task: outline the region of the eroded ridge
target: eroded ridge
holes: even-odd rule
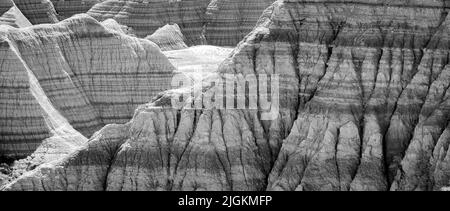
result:
[[[450,84],[448,60],[449,39],[448,32],[450,26],[446,1],[410,1],[406,2],[358,0],[326,1],[280,0],[265,10],[254,29],[238,46],[230,56],[219,68],[219,74],[207,80],[233,73],[238,84],[244,84],[241,75],[280,75],[280,108],[277,120],[261,120],[259,109],[190,109],[192,103],[206,99],[208,90],[200,89],[178,109],[174,109],[170,100],[182,94],[183,90],[169,90],[150,103],[137,109],[133,118],[128,124],[107,126],[94,135],[83,148],[53,164],[40,166],[5,186],[6,190],[396,190],[438,190],[449,185],[449,100],[447,91]]]
[[[12,0],[1,0],[0,3],[0,25],[9,25],[17,28],[30,26],[32,25],[28,20],[17,7]]]
[[[62,126],[58,122],[65,122],[88,137],[105,125],[112,123],[124,123],[130,120],[137,106],[150,101],[156,94],[169,88],[174,68],[156,45],[149,41],[129,36],[105,27],[94,19],[86,15],[78,15],[54,25],[42,25],[18,29],[7,26],[0,28],[0,98],[2,102],[0,109],[1,114],[0,133],[0,155],[10,157],[21,157],[29,155],[41,144],[43,140],[53,136],[53,130]],[[62,117],[55,123],[49,120],[54,115]]]

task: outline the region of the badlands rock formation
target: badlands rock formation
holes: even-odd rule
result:
[[[235,46],[247,34],[251,31],[263,10],[269,6],[275,0],[107,0],[92,7],[88,14],[100,21],[110,18],[115,19],[121,24],[131,27],[135,32],[138,37],[145,37],[152,34],[159,28],[167,24],[173,24],[175,23],[179,25],[188,45],[193,45],[206,44],[224,46]]]
[[[207,13],[208,17],[205,34],[208,44],[222,46],[234,46],[244,38],[253,28],[264,10],[274,2],[274,0],[212,0],[208,6]]]
[[[90,9],[96,4],[101,2],[103,0],[51,0],[58,15],[58,19],[61,20],[67,19],[76,14],[85,13]]]
[[[49,0],[12,0],[14,1],[16,5],[28,20],[33,24],[51,23],[55,23],[58,22],[57,14],[51,1]]]
[[[17,28],[31,26],[31,24],[28,20],[11,0],[0,0],[0,25],[9,25]]]
[[[185,38],[180,29],[178,25],[176,24],[170,25],[168,24],[158,29],[156,32],[151,35],[145,38],[153,42],[159,46],[163,51],[172,50],[178,50],[183,49],[188,47],[185,43]]]
[[[131,118],[137,106],[149,101],[158,93],[170,88],[170,81],[174,68],[155,44],[147,40],[135,38],[105,27],[94,19],[86,15],[79,15],[54,25],[41,25],[19,29],[0,25],[0,97],[2,104],[0,108],[0,155],[10,157],[27,156],[41,146],[42,141],[57,136],[77,136],[77,140],[90,136],[106,124],[113,123],[125,123]]]
[[[139,107],[129,123],[107,125],[93,135],[87,143],[83,141],[71,149],[72,153],[61,153],[40,161],[41,165],[29,169],[3,187],[4,190],[297,190],[301,191],[322,190],[446,190],[450,185],[450,91],[450,67],[449,63],[450,31],[450,19],[447,1],[429,0],[392,1],[388,0],[313,0],[278,0],[264,11],[256,26],[219,67],[204,79],[208,87],[186,86],[164,92],[149,103]],[[208,108],[209,98],[227,102],[242,97],[242,93],[216,91],[222,86],[210,83],[230,76],[239,88],[247,86],[244,76],[258,75],[258,83],[247,85],[261,91],[258,95],[244,94],[245,100],[258,99],[257,109],[232,109]],[[265,102],[265,89],[259,85],[266,75],[273,77],[279,76],[279,89],[271,89],[280,95],[271,98],[271,102]],[[262,118],[266,110],[279,107],[272,120]],[[182,106],[175,106],[172,100],[182,98]],[[45,149],[52,151],[60,148],[47,144]],[[37,150],[38,155],[45,155],[45,150]]]
[[[115,19],[118,23],[132,28],[135,33],[138,37],[145,37],[154,33],[159,28],[167,24],[177,23],[182,28],[182,32],[185,36],[189,45],[205,43],[204,35],[202,33],[206,15],[206,9],[210,0],[184,0],[180,1],[168,0],[107,0],[103,2],[95,5],[86,13],[98,20],[102,21],[109,18]]]

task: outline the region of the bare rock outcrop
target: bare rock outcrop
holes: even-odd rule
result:
[[[0,3],[0,25],[8,25],[19,28],[20,27],[25,27],[33,25],[28,21],[28,20],[11,0],[1,0]]]
[[[102,21],[111,18],[121,24],[132,28],[136,35],[143,38],[154,33],[159,28],[167,24],[171,24],[176,23],[181,26],[182,32],[186,38],[186,42],[190,45],[195,44],[201,44],[205,43],[204,35],[202,34],[206,10],[209,0],[182,0],[178,1],[170,0],[107,0],[93,6],[87,13],[98,20]]]
[[[50,23],[57,23],[58,21],[57,14],[55,9],[51,1],[49,0],[13,0],[16,5],[23,14],[33,25],[37,24]]]
[[[64,20],[73,16],[74,15],[78,14],[85,13],[90,9],[96,4],[102,2],[102,0],[51,0],[52,4],[53,4],[58,16],[57,16],[59,20]]]
[[[42,145],[43,140],[68,139],[84,140],[105,125],[112,123],[124,123],[130,120],[137,106],[149,101],[158,93],[170,88],[170,82],[174,68],[155,44],[149,41],[132,37],[108,28],[87,15],[78,15],[56,24],[41,25],[18,29],[7,26],[0,28],[0,85],[0,98],[2,102],[0,109],[0,156],[20,157],[29,155]]]
[[[228,46],[234,46],[242,40],[253,28],[264,10],[274,2],[274,0],[212,0],[208,6],[207,13],[208,17],[205,34],[207,40],[209,45]]]
[[[263,76],[279,77],[278,95],[269,103],[263,101],[265,93],[252,94],[213,92],[214,87],[184,87],[163,92],[152,102],[137,109],[131,121],[121,125],[108,125],[94,135],[83,147],[51,164],[44,163],[4,186],[4,190],[296,190],[301,191],[324,190],[445,190],[450,184],[450,144],[449,75],[450,20],[447,1],[429,1],[351,0],[329,1],[278,0],[264,11],[255,27],[220,66],[217,72],[205,79],[208,83],[231,76],[234,85],[244,87],[247,82],[245,76],[257,75],[260,83]],[[208,108],[208,98],[233,102],[244,95],[245,101],[257,97],[257,108],[239,109]],[[272,120],[262,119],[263,111],[274,107],[278,109]],[[171,100],[186,96],[181,106],[175,106]],[[263,89],[256,82],[254,89]]]
[[[186,45],[197,45],[204,44],[224,46],[235,46],[247,34],[252,30],[263,10],[275,1],[273,0],[107,0],[92,7],[87,13],[98,20],[103,20],[108,18],[112,18],[116,20],[121,24],[131,27],[136,33],[137,37],[145,37],[152,34],[159,28],[169,24],[177,24],[180,26],[182,33],[186,38]]]
[[[185,43],[185,38],[180,29],[178,25],[176,24],[170,25],[168,24],[164,26],[155,31],[156,32],[151,35],[150,35],[145,38],[153,42],[159,46],[163,51],[172,50],[177,50],[184,49],[188,47]]]

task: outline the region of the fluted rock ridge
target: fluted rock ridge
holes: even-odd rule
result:
[[[445,190],[450,184],[449,122],[450,118],[449,41],[450,18],[446,1],[337,0],[329,1],[279,0],[264,11],[255,28],[220,66],[217,73],[207,78],[212,81],[231,75],[237,84],[244,85],[243,75],[279,75],[279,111],[272,120],[261,119],[263,109],[204,109],[213,88],[174,89],[163,93],[152,102],[137,109],[132,120],[128,124],[106,126],[92,137],[81,149],[53,164],[40,166],[5,186],[4,190],[297,190],[301,191],[322,190]],[[174,108],[171,100],[193,90],[194,94],[184,100],[182,107]],[[258,106],[263,106],[262,95],[258,95]],[[256,96],[245,95],[246,99]]]
[[[132,37],[108,28],[87,15],[78,15],[59,23],[48,25],[41,25],[18,29],[10,27],[0,27],[0,87],[0,98],[3,103],[0,109],[0,116],[2,120],[0,124],[0,155],[16,157],[26,156],[35,151],[41,144],[43,140],[53,137],[56,129],[67,127],[81,132],[85,137],[89,137],[106,124],[127,122],[132,116],[137,106],[149,101],[158,93],[170,88],[170,81],[174,68],[155,44],[149,41]],[[58,116],[58,120],[50,121],[49,117]]]

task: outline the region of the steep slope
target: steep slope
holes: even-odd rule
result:
[[[172,50],[178,50],[183,49],[189,47],[184,43],[185,38],[177,24],[170,25],[168,24],[164,26],[155,31],[156,32],[151,35],[150,35],[145,38],[153,42],[159,46],[163,51]]]
[[[57,14],[51,1],[49,0],[13,0],[16,5],[23,14],[33,25],[37,24],[48,23],[54,23],[58,22]]]
[[[0,27],[0,87],[0,98],[2,102],[0,109],[0,156],[22,157],[34,152],[43,140],[53,136],[55,128],[64,127],[59,122],[68,122],[67,124],[88,137],[106,124],[115,123],[123,123],[129,120],[137,106],[149,101],[156,94],[169,88],[172,75],[173,67],[156,45],[146,40],[131,37],[105,27],[92,18],[86,15],[80,15],[54,25],[42,25],[19,29],[8,27]],[[50,124],[47,119],[56,115],[60,115],[62,120]],[[47,104],[40,103],[43,99]]]
[[[109,125],[94,135],[83,148],[53,164],[40,166],[5,186],[4,190],[307,190],[440,190],[450,185],[449,124],[450,116],[448,90],[450,86],[449,73],[449,21],[447,1],[425,1],[353,0],[327,1],[279,0],[264,12],[253,31],[241,42],[228,59],[220,65],[218,73],[207,77],[208,87],[183,87],[165,92],[151,103],[139,108],[130,122],[123,125]],[[247,83],[243,77],[257,75],[258,82],[250,83],[249,90],[263,90],[256,95],[225,91],[210,83],[225,78],[235,79],[233,85],[243,86]],[[256,97],[257,107],[242,109],[209,108],[209,98],[239,104],[233,100],[243,96],[247,102]],[[267,75],[274,80],[279,75],[279,87],[271,86],[271,102],[264,101],[267,87],[260,85]],[[265,111],[278,107],[271,119],[263,118]],[[173,104],[182,96],[182,106]]]
[[[28,20],[22,13],[15,5],[12,1],[8,0],[1,0],[0,3],[0,25],[8,25],[19,28],[20,27],[25,27],[33,25],[28,21]]]

